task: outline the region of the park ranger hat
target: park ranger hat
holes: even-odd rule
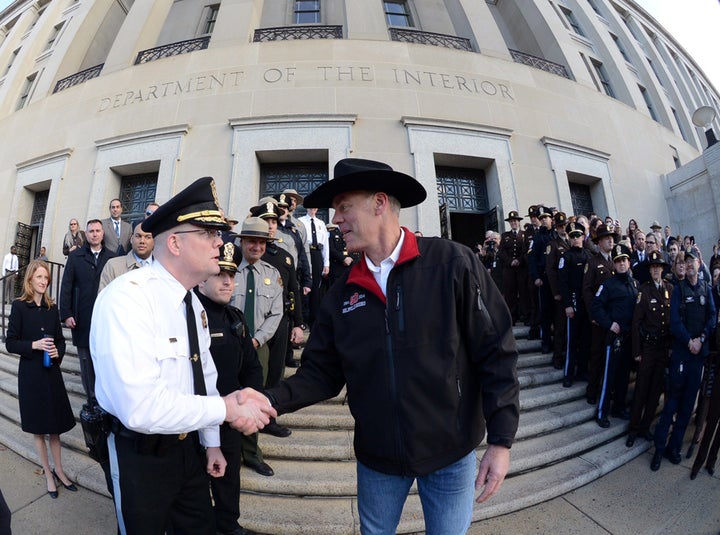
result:
[[[159,207],[155,212],[142,222],[143,230],[156,236],[184,223],[188,223],[199,227],[212,228],[225,231],[230,230],[231,226],[220,209],[215,183],[212,177],[204,177],[198,179]]]
[[[664,266],[668,265],[664,258],[663,254],[658,251],[652,251],[648,256],[647,261],[650,266],[655,265],[659,265]]]
[[[338,162],[334,168],[333,179],[326,182],[305,197],[304,204],[305,208],[324,208],[331,207],[334,198],[339,194],[354,191],[360,191],[383,192],[394,197],[399,201],[402,208],[418,205],[426,199],[427,194],[425,189],[417,180],[410,176],[394,170],[387,164],[371,160],[352,158],[346,158]]]
[[[257,217],[263,219],[270,219],[272,218],[279,219],[279,207],[277,202],[273,197],[261,199],[258,205],[251,208],[250,211],[252,217]]]
[[[269,236],[269,228],[267,223],[265,220],[258,217],[248,217],[243,222],[241,232],[236,236],[250,238],[263,238],[269,241],[275,240]]]
[[[597,230],[596,235],[593,241],[596,243],[602,238],[608,236],[613,236],[617,240],[619,236],[616,232],[614,226],[603,223],[599,226]]]
[[[572,238],[584,236],[585,232],[585,226],[579,223],[575,222],[570,222],[572,223],[567,224],[565,228],[567,235]]]
[[[613,247],[612,252],[612,257],[614,263],[624,258],[629,259],[631,253],[628,247],[622,244],[618,244]]]
[[[227,238],[219,249],[220,256],[218,264],[221,270],[233,273],[237,273],[237,268],[240,264],[243,258],[242,253],[242,249],[233,243],[234,235]]]
[[[297,207],[303,203],[303,196],[302,196],[294,189],[284,189],[282,193],[286,195],[288,197],[295,199]]]
[[[530,205],[528,208],[528,213],[526,217],[537,217],[537,206],[535,205]]]
[[[650,226],[651,229],[662,229],[662,227],[658,221],[657,220],[653,220]]]
[[[520,221],[524,218],[523,217],[519,215],[518,211],[514,210],[513,210],[509,212],[509,216],[504,220],[508,222],[512,220],[516,220]]]

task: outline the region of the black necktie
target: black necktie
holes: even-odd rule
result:
[[[255,269],[253,265],[248,265],[247,269],[246,288],[246,295],[244,308],[244,312],[246,321],[250,335],[253,336],[255,332],[254,320],[255,286],[254,271]]]
[[[197,328],[192,303],[192,295],[189,290],[184,299],[186,310],[186,318],[188,334],[190,354],[190,359],[193,373],[194,393],[198,395],[207,395],[201,362]]]
[[[99,252],[94,252],[94,261],[96,267],[98,263],[98,260]]]
[[[314,222],[314,218],[311,218],[311,224],[312,244],[313,246],[317,247],[318,244],[316,231],[316,227]]]

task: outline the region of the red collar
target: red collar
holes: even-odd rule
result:
[[[364,253],[362,259],[353,266],[347,279],[346,284],[356,284],[376,295],[385,305],[386,298],[376,281],[374,276],[368,267]],[[404,240],[396,266],[403,264],[420,256],[417,241],[415,234],[405,227],[400,227],[404,233]]]

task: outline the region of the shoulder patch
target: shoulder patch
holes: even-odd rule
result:
[[[641,300],[642,296],[642,292],[639,292],[637,297],[636,304],[639,304]]]
[[[599,297],[601,294],[603,290],[604,285],[600,285],[595,295],[595,297]]]
[[[589,263],[586,263],[584,269],[583,273],[587,273],[589,267]]]
[[[558,265],[558,269],[563,269],[565,264],[564,261],[564,257],[565,256],[561,257],[559,262]]]
[[[545,253],[547,255],[551,253],[552,248],[550,244],[548,244],[546,248]]]
[[[285,260],[287,265],[292,265],[290,256],[286,256]]]

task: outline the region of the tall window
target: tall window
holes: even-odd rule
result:
[[[610,34],[619,51],[627,63],[632,63],[629,58],[617,35],[613,34]]]
[[[204,34],[211,34],[214,29],[220,6],[218,4],[208,6],[207,11],[207,17],[204,26]]]
[[[674,117],[676,122],[682,138],[687,142],[688,141],[678,114],[675,108],[671,108],[671,111]]]
[[[320,0],[295,0],[294,14],[295,24],[317,24],[321,22],[320,11]]]
[[[638,87],[643,97],[651,117],[655,121],[659,122],[651,99],[645,87],[638,85]]]
[[[575,33],[581,36],[585,36],[579,23],[572,11],[562,6],[559,6],[562,12]]]
[[[593,66],[598,77],[600,83],[604,92],[609,96],[616,98],[616,97],[610,83],[607,73],[605,69],[601,63],[595,60],[590,60]]]
[[[145,209],[147,205],[155,200],[157,181],[158,176],[157,172],[140,174],[122,177],[120,192],[119,197],[123,207],[123,212],[122,216],[123,220],[129,221],[142,220],[145,216]]]
[[[26,104],[29,98],[32,91],[37,74],[37,72],[27,77],[23,86],[17,105],[16,110],[22,109]]]
[[[53,46],[59,35],[64,25],[64,20],[62,22],[55,26],[52,30],[50,35],[45,49],[50,50]]]
[[[403,1],[384,1],[384,9],[388,26],[403,27],[412,27],[414,26],[407,2]]]
[[[17,48],[17,49],[13,51],[9,59],[9,61],[5,71],[3,75],[4,76],[8,74],[13,64],[19,53],[20,49],[21,48]]]

